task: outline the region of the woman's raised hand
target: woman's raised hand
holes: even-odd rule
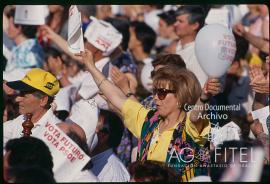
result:
[[[95,67],[95,63],[92,52],[86,49],[85,49],[84,53],[82,50],[80,53],[81,54],[75,54],[75,56],[81,57],[80,63],[84,64],[88,69],[92,69],[90,68]]]
[[[204,94],[210,96],[208,95],[214,96],[218,94],[219,92],[220,94],[221,88],[221,84],[219,79],[217,78],[209,78],[206,82],[204,86],[203,91]]]

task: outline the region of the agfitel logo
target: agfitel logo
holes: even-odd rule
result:
[[[47,82],[47,83],[44,87],[50,90],[54,87],[54,84],[50,82]]]

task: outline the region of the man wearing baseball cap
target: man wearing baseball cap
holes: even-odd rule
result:
[[[53,113],[50,105],[53,101],[55,96],[59,90],[60,86],[58,81],[55,76],[48,72],[38,68],[34,68],[29,71],[26,74],[21,80],[11,82],[7,82],[6,85],[15,90],[18,94],[15,100],[19,106],[19,112],[21,115],[14,119],[6,122],[4,122],[4,145],[10,139],[21,137],[23,129],[22,124],[25,120],[27,113],[33,114],[31,120],[34,125],[31,136],[35,136],[35,131],[47,122],[54,123],[59,123],[60,121]]]

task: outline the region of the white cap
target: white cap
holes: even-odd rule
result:
[[[33,25],[41,25],[45,24],[46,10],[46,6],[48,5],[16,5],[15,14],[14,24]]]
[[[82,128],[85,132],[87,140],[88,145],[92,143],[93,141],[94,136],[98,120],[98,109],[96,104],[94,100],[90,99],[91,100],[87,100],[81,99],[72,106],[71,110],[71,114],[69,118],[70,120],[82,127]]]
[[[95,47],[103,52],[103,55],[106,56],[110,55],[115,49],[115,48],[119,46],[122,40],[122,34],[117,31],[110,23],[100,20],[99,20],[92,16],[91,15],[90,20],[91,21],[86,30],[84,34],[84,36],[87,40],[90,43]]]

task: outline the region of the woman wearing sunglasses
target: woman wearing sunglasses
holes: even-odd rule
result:
[[[139,139],[137,159],[141,161],[150,160],[154,160],[162,162],[168,166],[174,168],[179,176],[179,181],[187,181],[195,176],[208,174],[207,167],[209,158],[207,154],[208,150],[204,148],[210,128],[210,122],[206,119],[201,119],[199,115],[204,113],[205,105],[210,97],[219,93],[220,89],[220,83],[218,79],[209,79],[205,85],[204,90],[201,90],[200,84],[193,73],[185,69],[178,69],[174,67],[167,66],[160,69],[156,72],[153,81],[153,89],[154,99],[157,106],[156,110],[145,109],[141,104],[125,96],[120,89],[111,83],[95,66],[91,52],[87,50],[80,54],[83,62],[88,70],[92,75],[97,85],[101,91],[112,104],[119,110],[124,119],[125,126]],[[195,105],[202,107],[187,113],[187,105]]]

